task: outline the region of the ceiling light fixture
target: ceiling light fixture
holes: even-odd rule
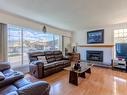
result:
[[[45,34],[47,31],[47,29],[45,25],[44,25],[42,30]]]

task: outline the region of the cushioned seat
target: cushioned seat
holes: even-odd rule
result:
[[[64,63],[62,60],[61,61],[57,61],[53,62],[56,66],[63,65]]]
[[[14,72],[14,70],[10,69],[6,69],[8,70],[4,70],[2,73],[6,76],[12,75]]]
[[[63,60],[63,63],[66,64],[70,61],[68,60]]]
[[[31,82],[25,79],[21,79],[17,81],[13,84],[18,88],[20,88],[31,83]]]
[[[24,76],[25,75],[21,72],[16,71],[16,73],[14,70],[10,69],[3,71],[4,76],[7,77],[12,77],[20,75]]]
[[[48,69],[52,68],[56,66],[56,64],[52,62],[53,63],[48,63],[44,65],[44,69]]]
[[[49,69],[63,64],[65,63],[62,61],[56,61],[54,62],[45,64],[44,67],[44,69]]]
[[[17,89],[14,85],[11,85],[4,87],[1,89],[0,90],[0,95],[6,95],[11,92],[18,90]]]
[[[4,74],[5,78],[5,79],[0,81],[0,88],[7,85],[11,84],[16,81],[24,77],[24,74],[21,72],[16,72],[10,69],[6,70],[2,72]]]

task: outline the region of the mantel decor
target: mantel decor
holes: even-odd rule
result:
[[[104,43],[104,29],[100,29],[102,30],[96,30],[87,32],[87,44],[91,44]]]

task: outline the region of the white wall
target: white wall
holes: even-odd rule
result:
[[[78,31],[73,33],[73,42],[78,43],[80,45],[86,45],[87,43],[87,32],[90,31],[95,30],[104,29],[104,43],[102,44],[113,44],[113,28],[110,26],[107,26],[103,27],[99,27],[83,30],[85,31]]]
[[[26,19],[25,18],[14,15],[11,14],[6,12],[0,11],[0,23],[11,24],[12,24],[23,27],[30,28],[35,30],[42,31],[42,29],[44,25],[45,24],[41,24],[41,23]],[[48,33],[49,32],[51,32],[57,34],[66,36],[71,37],[72,37],[72,33],[69,31],[64,30],[57,28],[56,28],[46,25]]]
[[[115,29],[118,29],[127,28],[127,23],[120,23],[122,24],[108,25],[107,25],[99,27],[94,27],[86,29],[83,31],[78,31],[73,33],[73,42],[78,43],[78,45],[87,45],[87,31],[97,30],[102,29],[104,29],[104,43],[101,44],[109,45],[113,45],[114,43],[114,39],[113,35],[115,34],[113,34]],[[111,59],[114,58],[114,48],[97,48],[93,47],[95,48],[89,47],[90,48],[86,47],[78,47],[78,52],[79,52],[81,56],[81,60],[86,60],[86,51],[89,50],[100,50],[104,52],[104,56],[103,60],[104,58],[104,63],[109,64],[111,64]],[[93,44],[96,45],[98,44]]]
[[[82,45],[86,44],[86,36],[87,38],[86,34],[87,30],[83,30],[85,31],[79,31],[73,32],[73,36],[72,41],[73,43],[77,43],[78,45]]]
[[[73,42],[80,44],[78,45],[83,45],[87,44],[87,31],[97,30],[102,29],[104,29],[104,43],[102,44],[107,44],[111,45],[114,44],[114,40],[113,35],[114,30],[117,29],[127,28],[127,23],[119,23],[121,24],[108,25],[95,27],[84,29],[84,31],[79,31],[73,32]]]

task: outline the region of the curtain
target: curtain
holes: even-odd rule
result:
[[[0,23],[0,61],[7,61],[7,25],[2,23]]]

